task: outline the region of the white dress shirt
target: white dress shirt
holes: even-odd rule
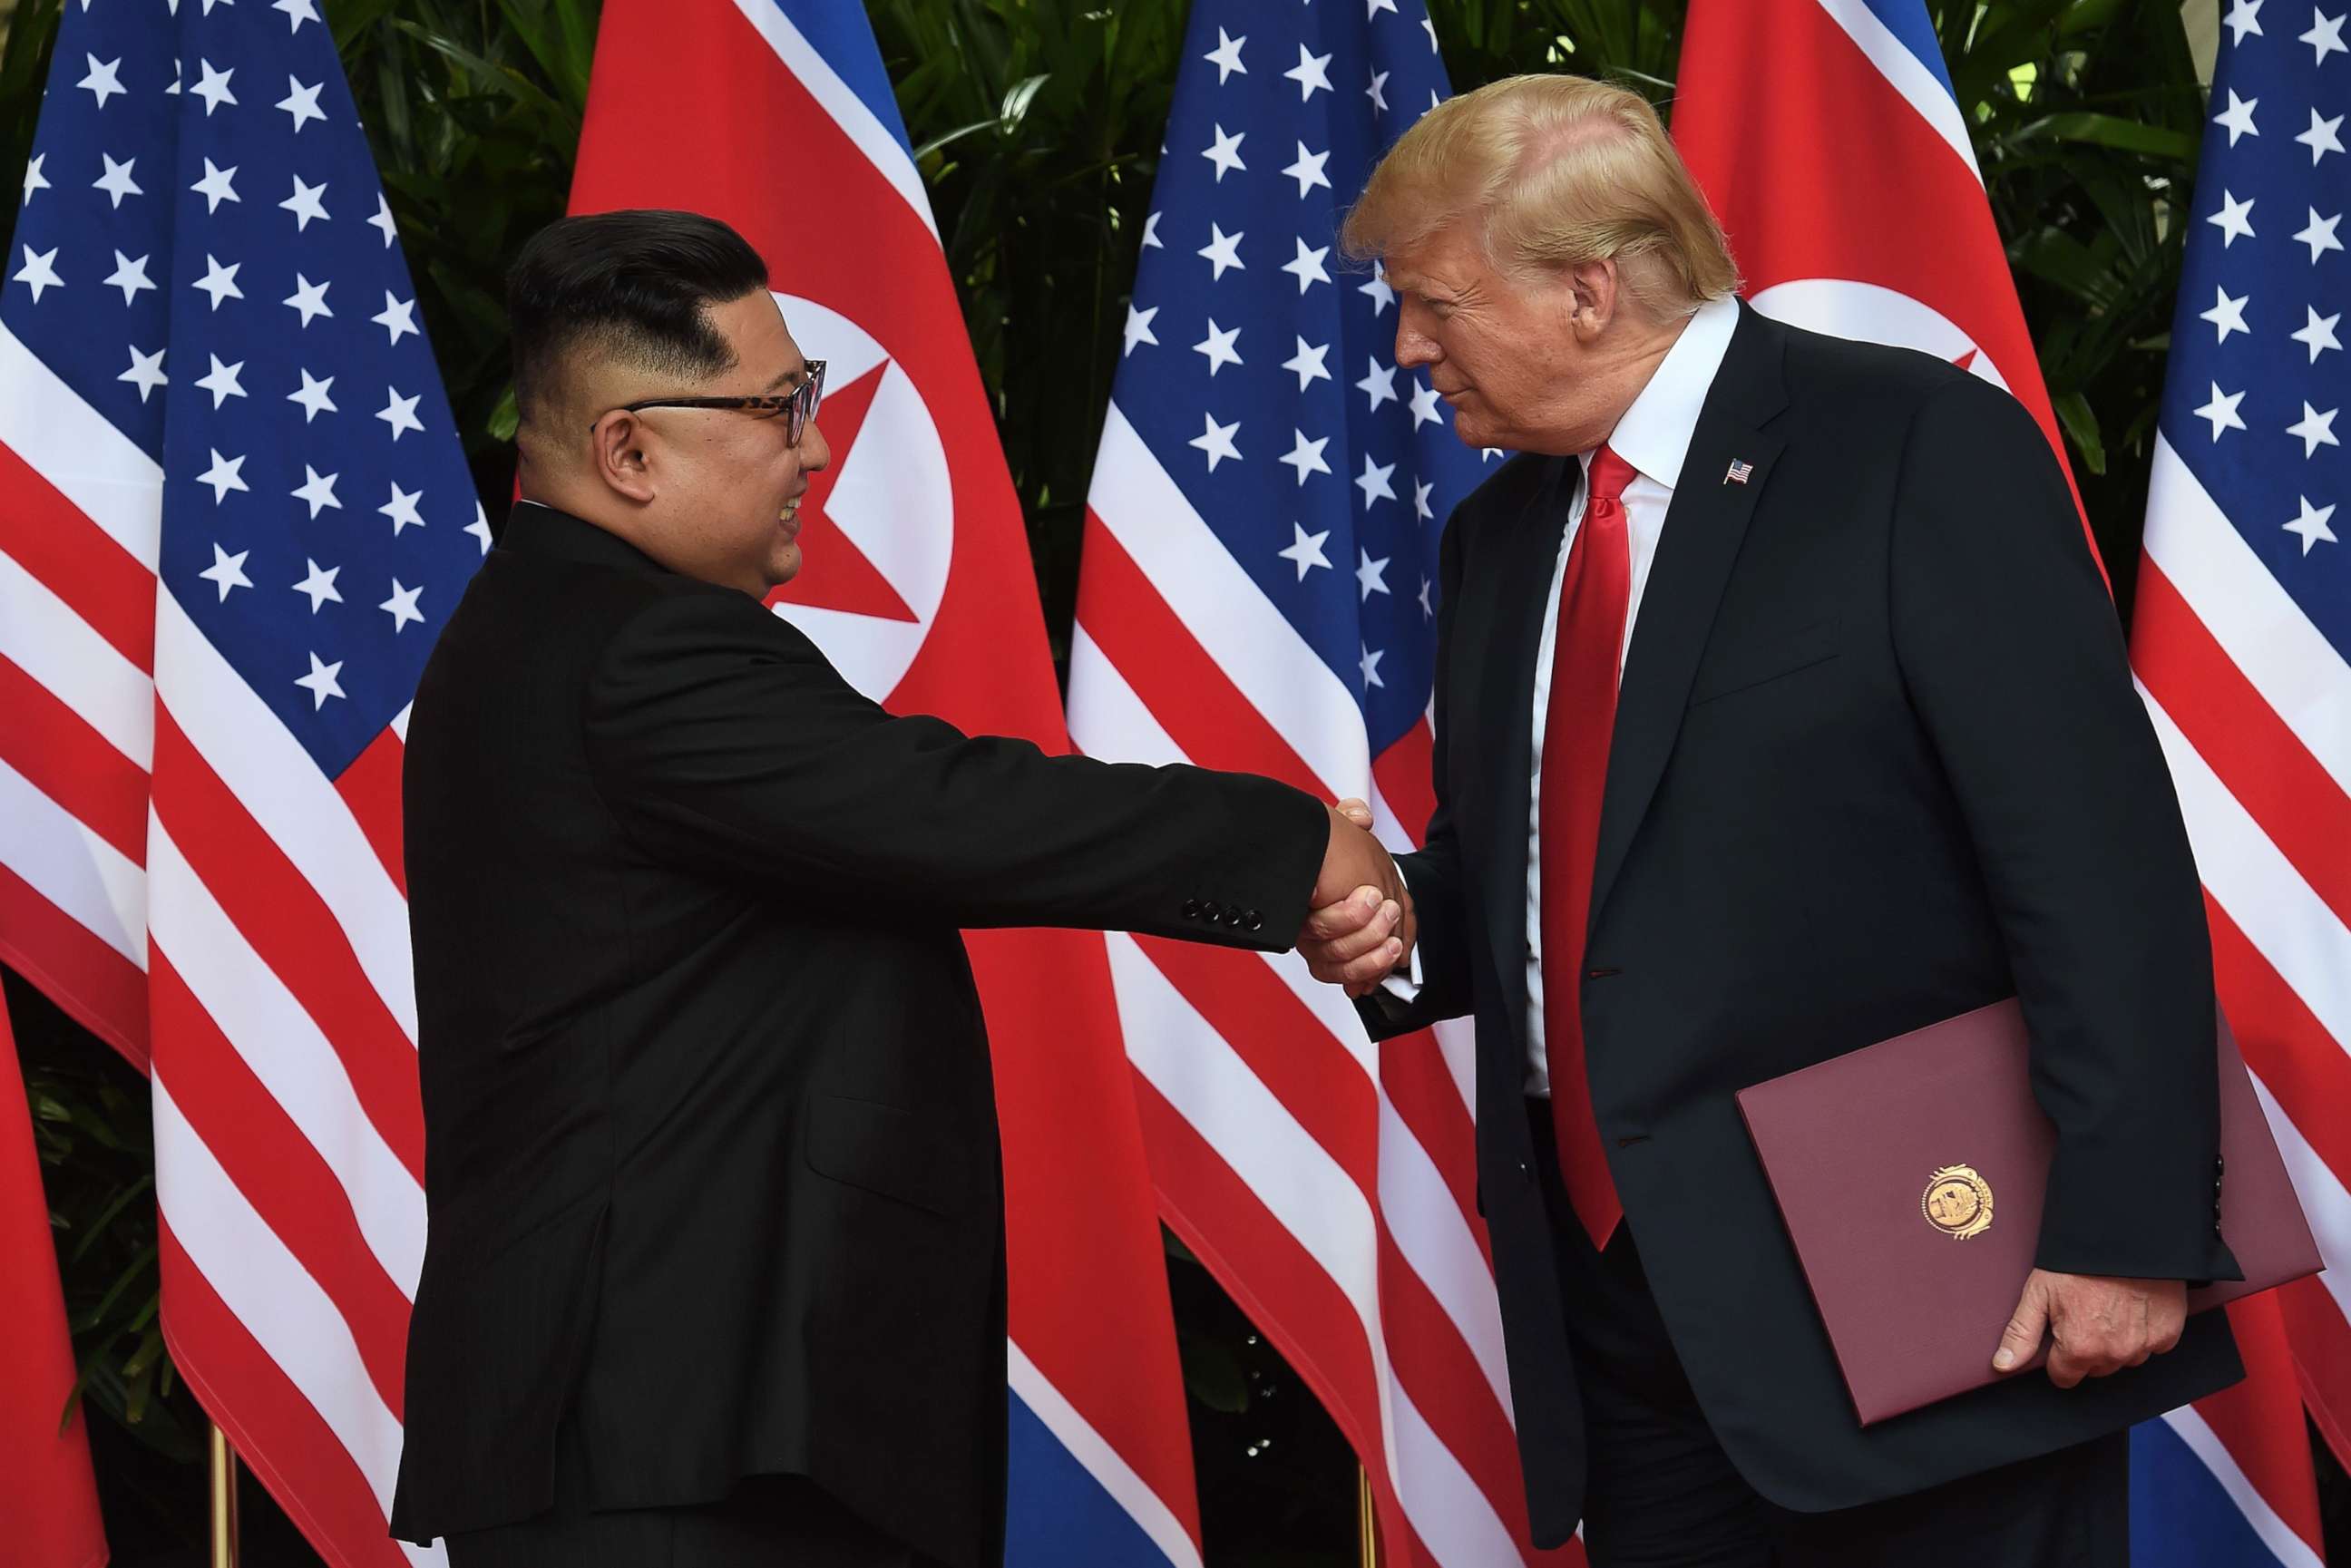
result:
[[[1636,471],[1624,492],[1631,570],[1624,646],[1620,651],[1620,675],[1666,518],[1703,405],[1737,326],[1740,306],[1730,298],[1708,303],[1697,312],[1610,436],[1607,444]],[[1548,1097],[1549,1081],[1543,1013],[1540,833],[1541,773],[1557,634],[1558,612],[1567,561],[1587,506],[1588,486],[1579,485],[1565,525],[1548,592],[1534,673],[1531,704],[1532,737],[1526,859],[1528,1040],[1526,1092]],[[1416,953],[1410,978],[1392,976],[1384,985],[1407,1002],[1418,993],[1419,970]],[[1587,477],[1594,452],[1577,455]]]

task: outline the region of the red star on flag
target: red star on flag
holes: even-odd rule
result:
[[[887,360],[825,398],[819,420],[832,455],[828,468],[813,476],[799,507],[803,566],[799,575],[770,595],[769,603],[784,602],[912,623],[920,620],[867,556],[830,517],[825,507],[836,483],[848,464],[888,364]]]

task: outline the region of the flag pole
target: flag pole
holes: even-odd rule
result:
[[[1366,1470],[1359,1463],[1358,1471],[1358,1525],[1360,1561],[1361,1568],[1379,1568],[1376,1524],[1373,1496]]]
[[[239,1541],[236,1477],[238,1465],[236,1455],[221,1428],[214,1423],[209,1426],[211,1556],[212,1568],[238,1568]]]

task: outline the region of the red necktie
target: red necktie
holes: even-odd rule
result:
[[[1588,503],[1568,558],[1561,596],[1540,780],[1541,915],[1546,1045],[1553,1120],[1567,1196],[1595,1246],[1604,1247],[1623,1217],[1590,1098],[1580,1000],[1589,909],[1630,592],[1631,558],[1623,492],[1635,470],[1604,445],[1590,464]]]

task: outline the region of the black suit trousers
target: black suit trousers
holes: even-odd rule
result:
[[[1584,1414],[1588,1471],[1583,1532],[1592,1568],[2126,1568],[2128,1559],[2128,1434],[2124,1432],[1902,1496],[1832,1512],[1799,1513],[1766,1500],[1744,1479],[1712,1434],[1659,1316],[1629,1226],[1621,1226],[1604,1250],[1596,1249],[1564,1198],[1547,1102],[1527,1102],[1557,1246],[1570,1343]]]
[[[861,1520],[811,1480],[789,1475],[757,1475],[741,1479],[724,1500],[695,1505],[595,1511],[585,1455],[576,1427],[568,1423],[558,1433],[555,1499],[552,1508],[528,1520],[447,1536],[444,1545],[453,1568],[936,1568],[935,1563]]]

